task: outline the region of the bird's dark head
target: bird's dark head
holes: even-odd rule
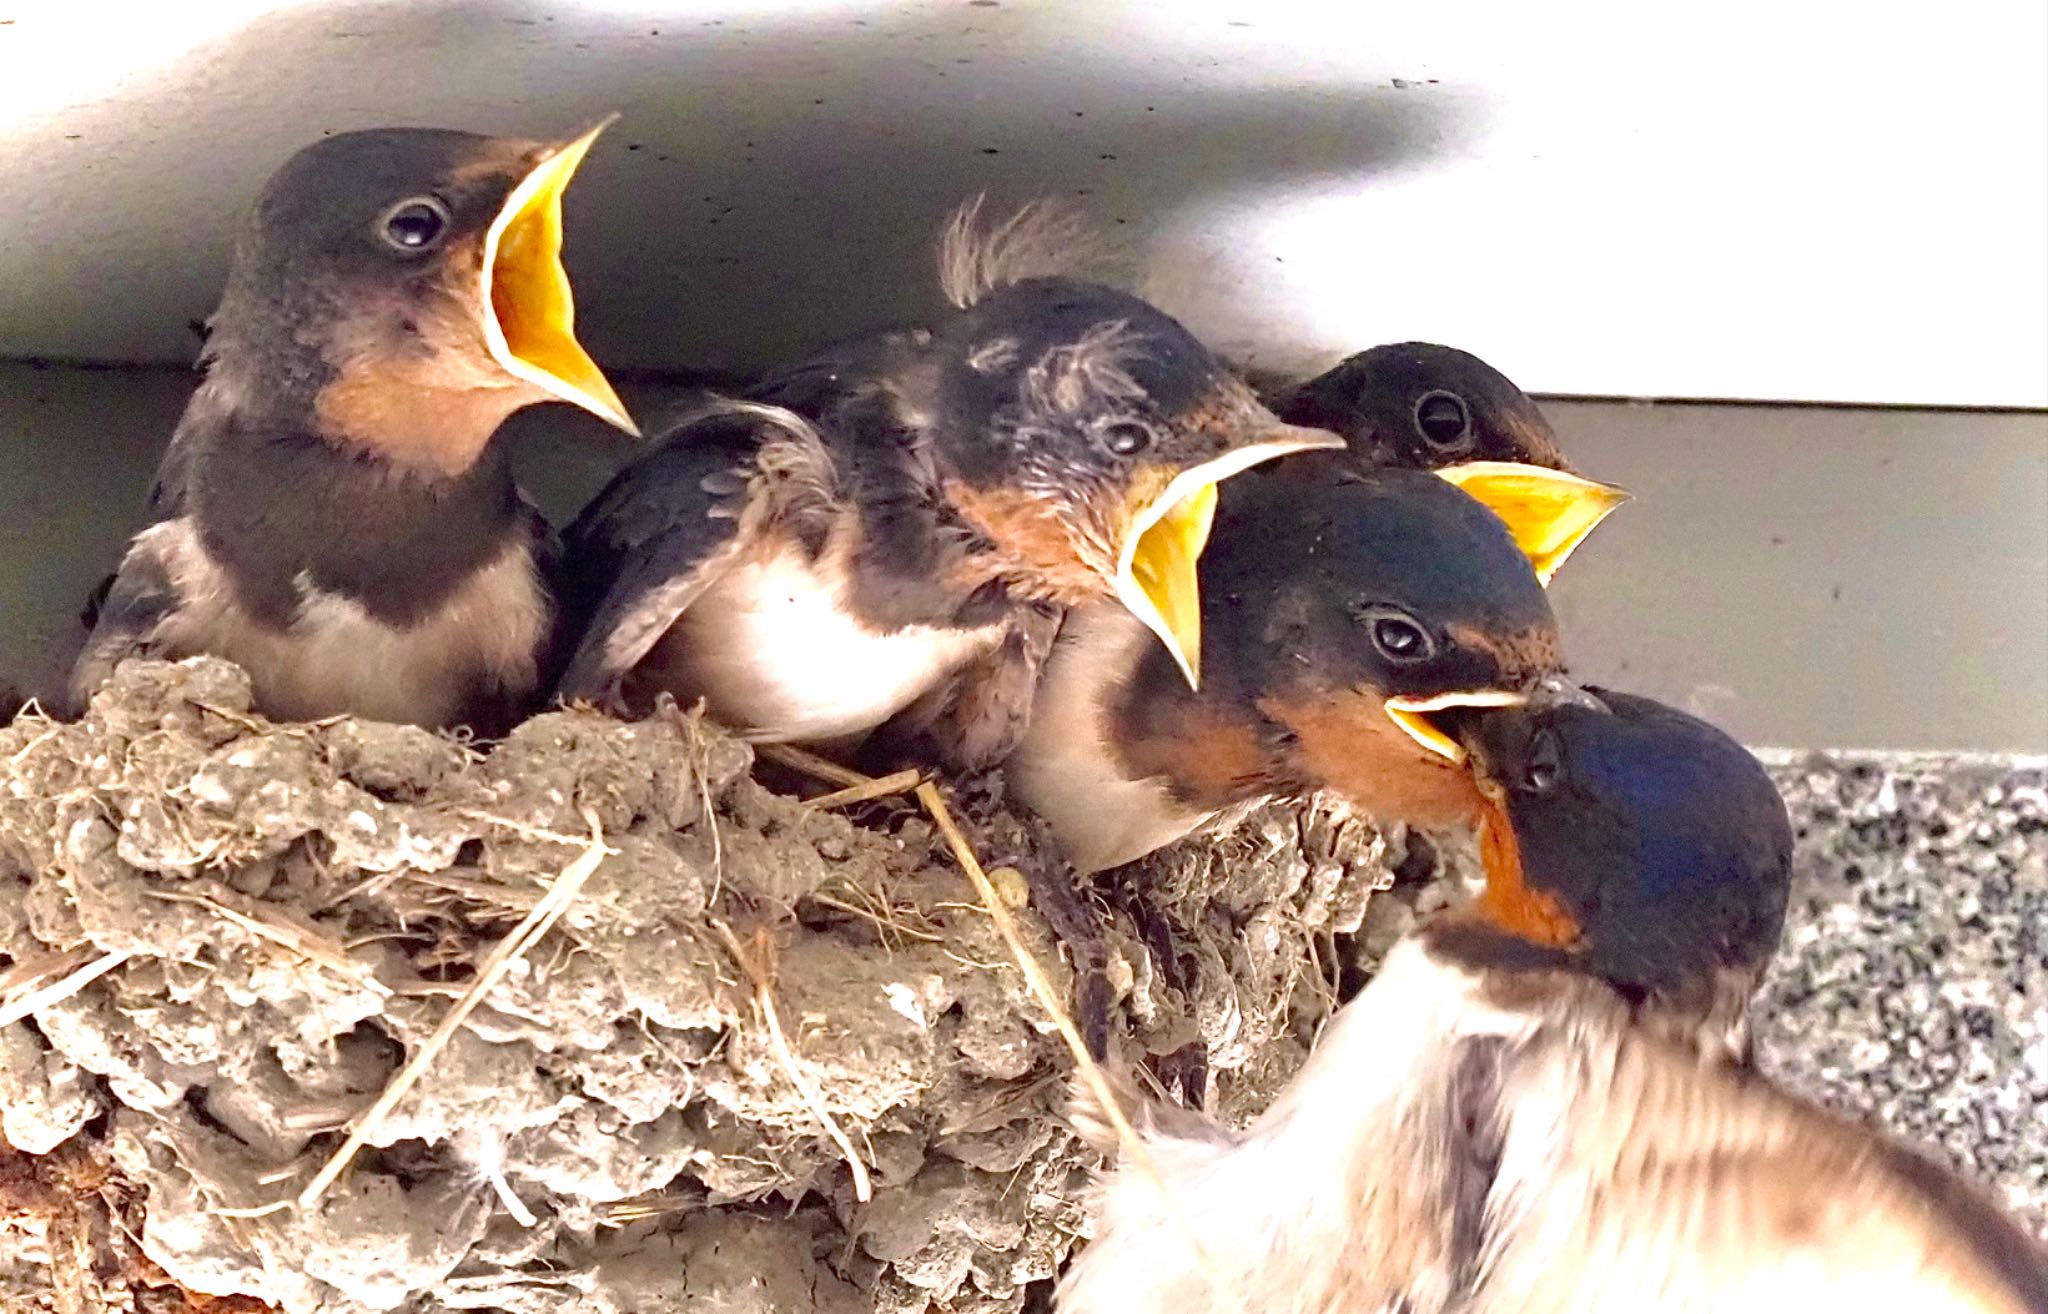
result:
[[[1741,745],[1709,724],[1645,697],[1557,684],[1526,706],[1471,716],[1460,728],[1491,806],[1481,837],[1488,881],[1472,924],[1598,977],[1632,1000],[1688,1009],[1708,1008],[1730,985],[1742,999],[1778,945],[1789,896],[1792,832],[1784,804],[1766,771]]]
[[[1195,566],[1206,542],[1218,483],[1251,466],[1288,453],[1342,445],[1334,434],[1284,425],[1177,321],[1135,296],[1098,284],[1045,276],[994,287],[934,333],[937,379],[923,423],[937,438],[955,506],[1050,597],[1071,604],[1114,595],[1162,639],[1192,685],[1199,671],[1201,614]]]
[[[1281,394],[1274,409],[1290,422],[1323,427],[1345,436],[1349,450],[1296,463],[1299,478],[1325,478],[1320,468],[1354,464],[1439,470],[1504,513],[1546,584],[1571,552],[1625,496],[1620,490],[1575,478],[1558,445],[1553,430],[1532,400],[1503,375],[1472,354],[1431,343],[1400,343],[1376,347],[1352,356],[1326,373]],[[1517,511],[1508,511],[1516,496],[1502,478],[1523,483],[1540,502],[1527,502]],[[1535,467],[1562,475],[1531,482],[1521,473]]]
[[[334,135],[299,151],[268,180],[241,234],[207,350],[216,377],[247,371],[252,391],[305,388],[311,395],[288,399],[318,412],[324,432],[376,449],[408,441],[397,432],[441,428],[446,443],[462,446],[448,431],[489,422],[478,443],[513,409],[548,397],[570,401],[631,432],[634,426],[608,381],[574,337],[572,291],[561,262],[563,193],[602,125],[569,142],[547,144],[428,129],[384,129]],[[306,360],[277,361],[279,350],[304,350]]]
[[[1434,474],[1401,469],[1349,470],[1312,486],[1260,471],[1228,486],[1200,575],[1215,678],[1198,693],[1160,688],[1179,705],[1159,708],[1160,717],[1259,725],[1273,760],[1267,770],[1290,789],[1328,789],[1383,820],[1435,825],[1471,820],[1480,803],[1460,746],[1430,719],[1446,709],[1511,703],[1562,668],[1557,623],[1541,585],[1505,524],[1485,506]]]
[[[1470,461],[1501,461],[1569,469],[1554,432],[1536,404],[1503,374],[1469,352],[1432,343],[1410,342],[1378,346],[1351,356],[1328,371],[1287,391],[1275,404],[1276,411],[1291,422],[1332,430],[1345,437],[1354,454],[1372,464],[1432,468]]]

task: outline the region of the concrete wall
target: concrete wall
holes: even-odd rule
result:
[[[1553,588],[1570,655],[1580,672],[1661,697],[1718,722],[1753,745],[2048,751],[2048,416],[1931,411],[1552,402],[1546,405],[1575,462],[1637,494],[1572,558]]]

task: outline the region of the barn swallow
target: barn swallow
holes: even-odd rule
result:
[[[1265,388],[1277,413],[1289,421],[1335,431],[1347,440],[1347,452],[1287,463],[1281,470],[1303,480],[1328,478],[1327,469],[1342,462],[1441,470],[1454,481],[1487,480],[1494,484],[1487,500],[1499,510],[1512,492],[1499,479],[1510,466],[1534,466],[1569,475],[1574,473],[1540,407],[1510,379],[1473,354],[1439,344],[1411,342],[1382,345],[1354,355],[1310,381]],[[1548,509],[1534,505],[1508,517],[1544,583],[1613,505],[1563,479],[1542,478],[1524,485],[1529,493],[1558,500]]]
[[[1396,945],[1366,989],[1340,1010],[1306,1065],[1270,1109],[1240,1133],[1183,1109],[1130,1101],[1145,1157],[1106,1175],[1096,1236],[1067,1274],[1055,1306],[1065,1314],[1185,1314],[1281,1308],[1312,1314],[1457,1310],[1483,1314],[1676,1314],[1728,1310],[1806,1311],[1825,1304],[1867,1309],[2048,1312],[2048,1253],[1945,1168],[1777,1089],[1743,1060],[1742,1016],[1750,987],[1777,946],[1790,890],[1792,832],[1782,803],[1761,765],[1713,727],[1644,698],[1559,685],[1520,708],[1452,715],[1491,806],[1482,898],[1431,921]],[[1081,1100],[1076,1125],[1102,1142],[1101,1111]]]
[[[521,497],[492,434],[510,413],[534,402],[564,399],[631,433],[635,427],[617,395],[574,336],[572,290],[560,260],[563,192],[604,124],[568,142],[546,144],[419,128],[338,134],[299,151],[267,181],[240,236],[201,359],[207,373],[174,432],[150,500],[155,523],[136,536],[99,605],[70,686],[79,705],[124,656],[221,654],[248,669],[260,708],[282,719],[345,713],[425,725],[501,725],[539,690],[554,603],[542,573],[552,549],[548,526]]]
[[[1046,636],[1062,608],[1112,600],[1150,634],[1185,684],[1199,680],[1202,618],[1196,572],[1221,480],[1284,453],[1342,447],[1336,435],[1283,424],[1179,324],[1141,299],[1105,286],[1057,276],[1004,277],[1000,254],[962,255],[958,227],[942,250],[942,268],[974,267],[980,278],[933,328],[874,338],[779,373],[740,399],[714,402],[617,477],[567,534],[577,590],[593,600],[584,637],[561,684],[562,695],[635,711],[663,692],[707,703],[713,717],[752,738],[848,747],[897,714],[962,679],[990,679],[1028,700],[1032,681],[990,675],[1013,661],[1035,662],[1019,634]],[[974,751],[949,753],[954,766],[984,765],[1009,747],[999,733]]]
[[[1305,481],[1280,466],[1247,474],[1229,485],[1200,569],[1208,658],[1203,684],[1191,690],[1134,625],[1112,609],[1092,607],[1071,614],[1046,664],[1031,722],[1005,770],[1018,799],[1047,822],[1063,856],[1085,874],[1128,862],[1264,798],[1331,792],[1381,821],[1443,827],[1475,818],[1481,802],[1457,744],[1430,717],[1450,707],[1508,704],[1563,667],[1557,626],[1538,576],[1517,540],[1548,538],[1544,524],[1510,524],[1508,517],[1594,519],[1616,505],[1618,490],[1536,467],[1494,466],[1492,477],[1450,482],[1433,472],[1328,463],[1319,480]]]
[[[1377,346],[1351,356],[1312,380],[1266,390],[1274,410],[1289,422],[1330,430],[1344,436],[1353,454],[1368,464],[1431,468],[1471,461],[1497,461],[1570,469],[1553,430],[1537,405],[1500,371],[1468,352],[1432,343],[1408,342]]]

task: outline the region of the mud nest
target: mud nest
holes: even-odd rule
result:
[[[352,721],[275,725],[251,713],[247,679],[228,663],[129,664],[75,725],[26,715],[0,733],[0,1163],[0,1307],[22,1309],[617,1311],[1002,1310],[1021,1308],[1080,1239],[1088,1158],[1061,1118],[1068,1056],[929,820],[904,797],[825,810],[773,789],[747,746],[679,712],[629,724],[574,710],[538,716],[487,752],[412,728]],[[1338,812],[1315,807],[1262,811],[1225,840],[1158,857],[1139,872],[1180,956],[1173,987],[1122,911],[1105,906],[1120,1013],[1135,1052],[1168,1053],[1202,1039],[1225,1116],[1260,1107],[1307,1053],[1373,891],[1394,880],[1381,836]],[[1023,832],[989,788],[956,802],[989,861],[1025,852]],[[1022,898],[1016,913],[1031,951],[1067,987],[1059,948]],[[301,1199],[352,1130],[363,1146],[318,1198]],[[1404,930],[1410,906],[1382,900],[1366,949]],[[430,1061],[396,1106],[365,1116],[424,1048]],[[524,944],[551,891],[582,881],[546,933]],[[497,959],[503,974],[476,1004],[472,988]],[[463,1002],[476,1006],[440,1043],[434,1037]]]

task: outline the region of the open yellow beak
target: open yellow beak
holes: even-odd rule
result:
[[[1546,586],[1569,555],[1629,494],[1622,489],[1549,468],[1508,462],[1470,462],[1438,469],[1436,473],[1488,507],[1503,520],[1529,560],[1539,580]]]
[[[1465,747],[1428,720],[1428,714],[1458,707],[1491,708],[1523,705],[1529,701],[1527,694],[1505,690],[1491,689],[1443,693],[1424,697],[1396,696],[1386,699],[1384,705],[1387,716],[1427,751],[1443,757],[1453,764],[1463,764],[1467,756]]]
[[[1201,606],[1197,563],[1207,542],[1217,503],[1217,487],[1223,480],[1263,462],[1301,451],[1342,448],[1345,440],[1323,430],[1281,425],[1260,441],[1233,448],[1221,456],[1178,473],[1155,497],[1140,491],[1140,501],[1121,546],[1115,583],[1118,599],[1163,641],[1192,688],[1200,687]]]
[[[570,282],[560,259],[563,232],[561,202],[569,181],[599,134],[618,116],[613,115],[542,161],[516,186],[486,233],[483,256],[482,294],[486,340],[493,358],[508,372],[588,411],[638,437],[639,430],[605,376],[573,335],[574,307]]]

